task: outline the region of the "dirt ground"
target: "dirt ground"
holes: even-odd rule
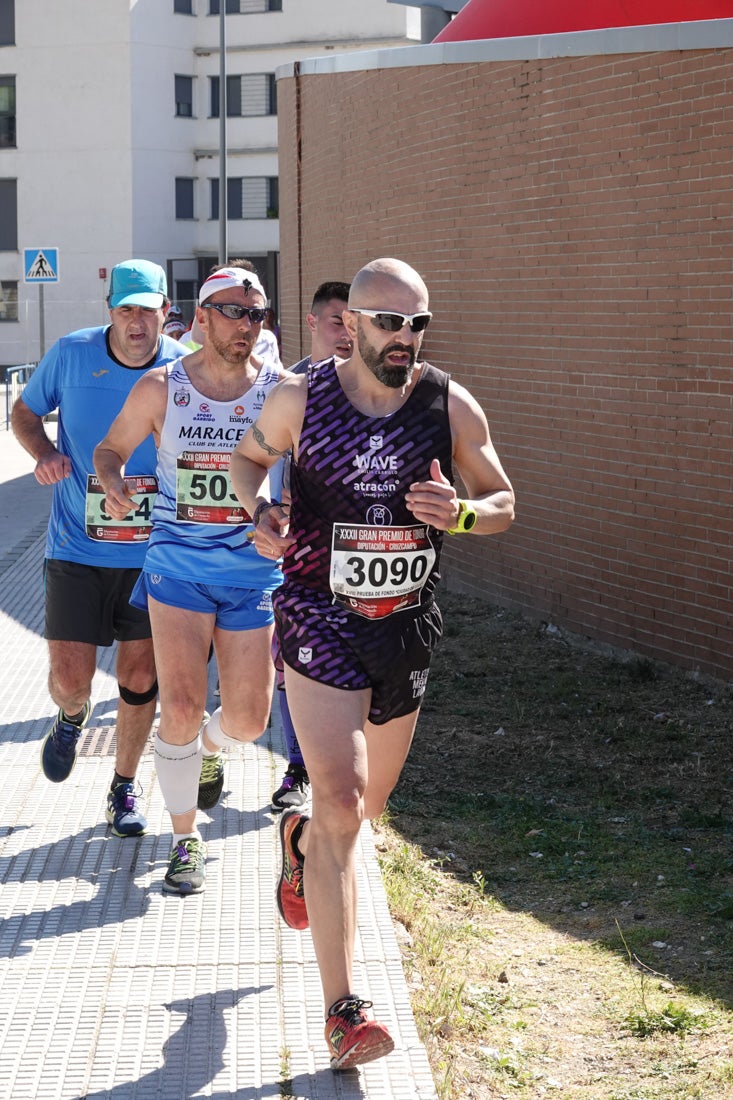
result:
[[[379,840],[389,858],[407,841],[425,866],[425,922],[416,908],[392,906],[404,931],[404,956],[415,1008],[441,1097],[464,1100],[512,1096],[628,1100],[656,1097],[733,1097],[733,1029],[731,824],[733,692],[728,685],[703,681],[649,661],[603,653],[563,636],[551,623],[538,625],[470,598],[441,594],[446,626],[412,749]]]

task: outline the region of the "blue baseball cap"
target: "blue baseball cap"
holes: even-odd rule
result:
[[[167,296],[167,280],[165,270],[158,265],[146,260],[135,259],[116,264],[111,273],[108,302],[110,309],[125,305],[135,305],[151,309],[161,308]]]

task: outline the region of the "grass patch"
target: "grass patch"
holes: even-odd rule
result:
[[[705,683],[645,659],[625,660],[576,646],[559,634],[474,600],[443,594],[446,632],[436,659],[411,754],[380,829],[384,874],[393,913],[411,934],[405,957],[418,1025],[426,1044],[442,1100],[465,1100],[503,1095],[592,1100],[645,1096],[733,1098],[730,1052],[733,1035],[733,868],[731,860],[733,781],[729,743],[733,717],[733,692],[728,685]]]

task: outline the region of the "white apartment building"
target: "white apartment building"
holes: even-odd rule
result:
[[[200,280],[219,256],[219,166],[220,0],[0,0],[0,367],[36,361],[56,338],[73,329],[105,322],[109,272],[116,262],[136,256],[154,260],[167,269],[171,296],[189,317]],[[276,307],[279,245],[276,69],[287,62],[336,52],[413,45],[421,39],[419,9],[382,0],[225,0],[227,233],[228,256],[245,256],[257,263]],[[35,256],[50,249],[58,281],[27,282]]]

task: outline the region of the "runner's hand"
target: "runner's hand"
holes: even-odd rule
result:
[[[54,450],[38,460],[34,472],[36,480],[42,485],[53,485],[70,476],[72,471],[70,457]]]
[[[107,489],[103,507],[105,513],[114,519],[121,520],[137,507],[134,500],[135,490],[134,484],[129,484],[121,478],[118,484],[113,485]]]
[[[278,560],[295,541],[289,533],[289,516],[285,506],[277,505],[267,509],[263,512],[255,529],[253,539],[256,550],[262,556],[271,560]]]
[[[417,520],[429,524],[439,530],[448,530],[457,524],[460,508],[455,489],[441,471],[439,459],[433,459],[430,468],[430,481],[412,483],[405,498],[406,504]]]

